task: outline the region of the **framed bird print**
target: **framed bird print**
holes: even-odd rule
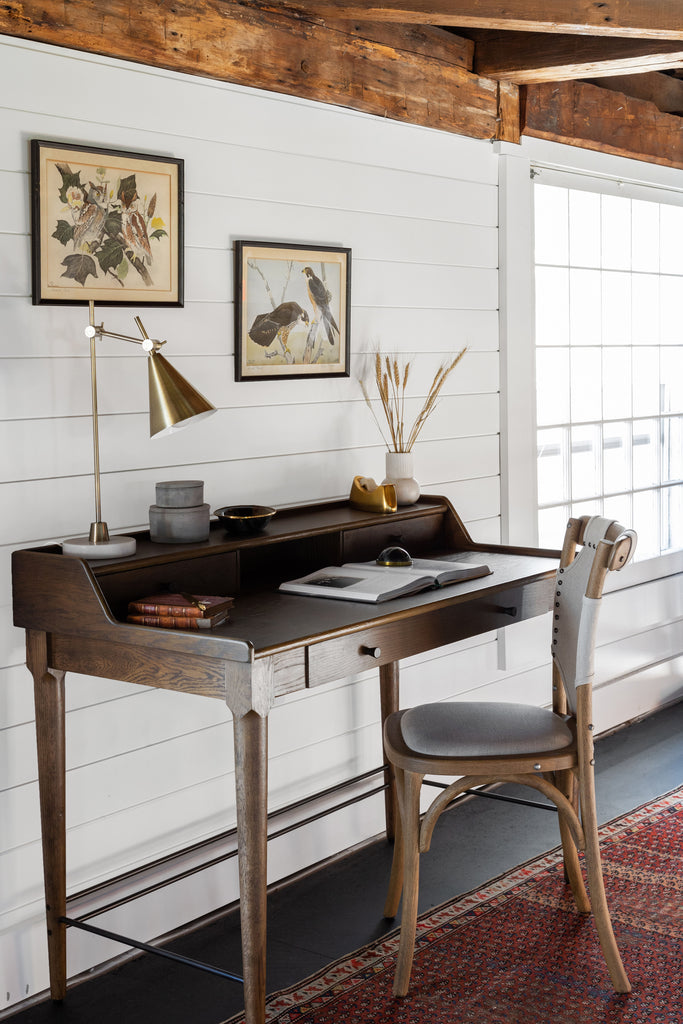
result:
[[[235,265],[236,269],[235,380],[253,380],[338,376],[350,376],[350,279],[351,249],[340,247],[247,241],[236,241],[235,246]]]
[[[103,304],[183,306],[183,161],[175,158],[31,139],[32,278],[34,304],[80,304],[93,300]]]

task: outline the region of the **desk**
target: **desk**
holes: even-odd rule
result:
[[[268,713],[282,694],[316,686],[378,666],[382,718],[398,707],[399,660],[548,611],[558,552],[475,544],[447,499],[427,496],[394,514],[380,515],[354,510],[345,501],[281,510],[263,535],[238,539],[228,537],[220,524],[213,522],[209,541],[187,545],[153,544],[147,532],[139,534],[136,554],[124,559],[87,561],[63,555],[58,544],[15,552],[13,558],[14,623],[26,630],[28,666],[34,681],[51,995],[58,1001],[66,995],[65,729],[64,680],[67,670],[224,700],[233,714],[236,773],[237,825],[246,1023],[263,1024],[265,1009],[267,746]],[[400,542],[415,556],[440,557],[457,552],[459,560],[489,563],[493,575],[377,605],[286,595],[277,591],[278,583],[328,565],[374,558],[383,547]],[[125,624],[128,600],[165,590],[236,595],[231,621],[204,635]],[[393,803],[388,789],[387,829],[393,829]]]

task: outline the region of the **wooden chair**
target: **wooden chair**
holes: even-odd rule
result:
[[[605,518],[587,516],[569,521],[557,573],[552,623],[553,710],[511,703],[451,702],[423,705],[393,713],[386,719],[384,735],[386,754],[395,771],[400,822],[384,916],[395,917],[403,891],[403,905],[399,951],[394,983],[395,996],[408,993],[416,932],[420,852],[429,850],[432,833],[439,815],[457,795],[469,789],[497,782],[524,784],[540,791],[557,806],[565,869],[579,913],[593,914],[612,983],[617,992],[631,991],[613,933],[603,883],[595,805],[592,706],[593,656],[598,612],[606,573],[625,567],[635,547],[636,534]],[[425,775],[458,776],[432,803],[420,823],[420,790]],[[584,850],[590,901],[584,884],[577,850]]]

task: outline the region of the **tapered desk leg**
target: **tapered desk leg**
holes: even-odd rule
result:
[[[391,662],[379,667],[381,712],[381,725],[383,730],[386,717],[399,708],[399,662]],[[385,783],[387,787],[385,794],[385,815],[387,840],[393,840],[395,836],[396,822],[396,792],[394,775],[392,767],[388,765],[386,755],[383,762],[387,765],[384,772]]]
[[[53,1000],[62,1000],[66,994],[66,926],[59,920],[66,914],[66,843],[65,820],[65,742],[64,671],[48,670],[46,635],[35,631],[27,631],[27,665],[33,676],[34,684],[37,748],[48,946],[51,996]]]
[[[240,890],[240,909],[242,941],[245,1012],[245,1024],[263,1024],[265,1015],[267,848],[267,718],[252,711],[234,720],[236,771],[237,824]]]

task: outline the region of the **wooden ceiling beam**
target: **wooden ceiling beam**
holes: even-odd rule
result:
[[[367,4],[354,0],[298,0],[302,9],[327,17],[430,24],[445,26],[591,35],[595,34],[683,40],[683,4],[678,0],[507,0],[503,3],[498,0],[376,0]]]
[[[247,4],[233,0],[153,0],[136,4],[123,0],[4,0],[0,7],[0,33],[182,72],[352,108],[380,116],[482,139],[519,138],[517,87],[478,77],[462,66],[471,63],[473,44],[439,28],[319,22],[269,2]],[[510,110],[513,102],[517,111],[516,124]]]
[[[683,42],[671,41],[577,36],[569,34],[554,34],[469,30],[469,37],[475,41],[474,69],[476,73],[490,77],[519,84],[607,76],[627,72],[638,74],[657,69],[683,66]]]
[[[656,72],[646,74],[617,76],[610,78],[601,78],[596,84],[613,91],[623,92],[628,96],[652,102],[661,112],[683,115],[683,81],[677,78]]]
[[[561,83],[528,85],[521,88],[522,134],[598,151],[683,169],[683,118],[660,112],[654,104],[584,82],[569,81]]]

